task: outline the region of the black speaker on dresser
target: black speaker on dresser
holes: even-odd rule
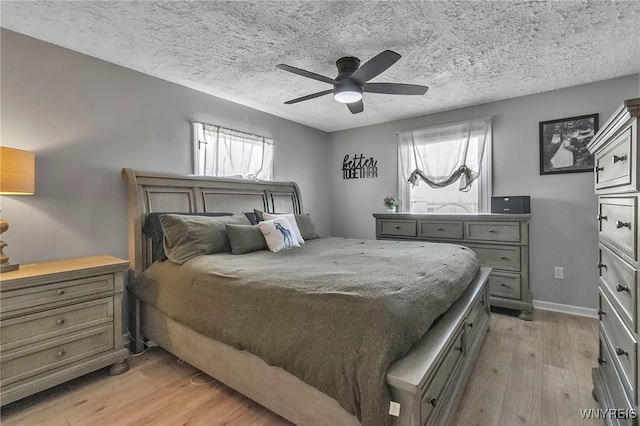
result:
[[[491,197],[491,213],[520,214],[530,214],[530,196],[501,196],[499,197]]]

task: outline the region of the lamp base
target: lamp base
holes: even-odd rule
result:
[[[7,263],[5,264],[0,264],[0,273],[9,272],[9,271],[18,270],[19,268],[19,264],[11,264]]]

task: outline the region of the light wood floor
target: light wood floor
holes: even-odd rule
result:
[[[521,321],[516,317],[493,313],[491,327],[453,423],[467,425],[563,425],[600,424],[599,420],[583,421],[580,415],[580,408],[597,408],[597,403],[592,399],[591,368],[597,364],[597,320],[536,310],[532,322]],[[189,380],[199,371],[159,348],[153,348],[141,356],[130,359],[132,368],[125,374],[111,377],[104,371],[96,372],[52,389],[3,407],[1,416],[2,426],[43,424],[50,425],[187,425],[284,425],[288,422],[205,375]]]

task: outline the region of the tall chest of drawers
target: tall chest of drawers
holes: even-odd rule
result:
[[[395,213],[375,213],[377,239],[402,240],[413,240],[459,244],[469,247],[476,253],[481,264],[493,268],[489,278],[490,305],[521,311],[520,318],[526,320],[532,320],[532,296],[529,283],[529,214],[417,214]]]
[[[599,291],[600,345],[598,362],[599,366],[593,370],[594,395],[604,410],[606,423],[614,425],[620,424],[637,425],[639,375],[638,366],[638,269],[640,260],[638,250],[639,231],[638,206],[640,191],[640,169],[638,165],[640,99],[632,99],[624,102],[601,128],[587,147],[595,158],[595,191],[598,196],[598,211],[597,220],[599,235]]]
[[[111,366],[110,374],[118,374],[127,370],[128,350],[123,346],[121,306],[124,283],[123,274],[129,262],[110,256],[94,256],[24,265],[17,270],[0,274],[0,403],[4,405],[37,392],[106,366]]]

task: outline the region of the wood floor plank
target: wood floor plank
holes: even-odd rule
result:
[[[580,413],[580,400],[578,386],[574,370],[570,370],[561,368],[551,365],[543,364],[542,425],[563,425],[567,426],[578,425],[583,425],[583,421]]]
[[[514,316],[492,313],[491,325],[459,407],[452,420],[453,425],[579,425],[595,426],[595,421],[582,421],[578,408],[597,408],[597,404],[591,397],[591,368],[597,363],[598,341],[596,320],[536,310],[530,323]],[[198,370],[158,347],[130,360],[131,370],[119,376],[109,376],[105,370],[98,371],[3,407],[0,413],[2,426],[45,425],[61,426],[108,425],[165,425],[290,426],[290,423],[240,394],[203,374],[191,381]],[[561,360],[560,356],[568,356],[570,360]]]
[[[499,423],[504,426],[519,425],[541,425],[542,396],[543,354],[543,340],[531,338],[519,341],[515,351],[511,367],[510,376],[506,386],[504,402]]]

